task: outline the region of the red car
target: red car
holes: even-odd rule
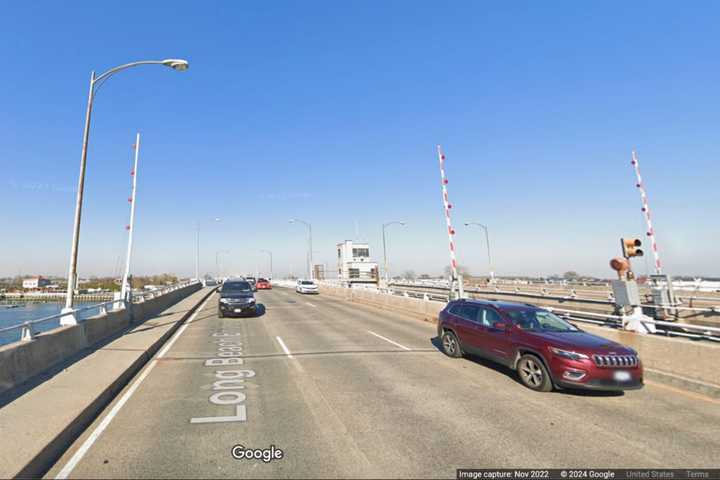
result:
[[[441,340],[443,351],[450,357],[460,357],[466,354],[475,354],[505,365],[516,371],[522,383],[530,389],[547,392],[559,387],[616,391],[643,388],[643,367],[636,351],[630,348],[602,337],[585,332],[547,310],[527,304],[462,299],[449,302],[439,315],[438,336]]]
[[[272,289],[271,283],[266,279],[262,278],[259,278],[256,283],[256,287],[258,290],[263,289]]]

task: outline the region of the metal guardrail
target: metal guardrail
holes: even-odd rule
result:
[[[571,292],[567,295],[553,295],[546,291],[541,290],[541,293],[531,292],[522,292],[516,287],[514,291],[502,290],[497,287],[494,289],[486,290],[488,289],[464,288],[465,293],[484,294],[497,295],[518,296],[522,296],[530,298],[545,299],[563,301],[570,301],[615,306],[614,302],[610,299],[604,300],[586,298],[578,297],[576,293]],[[391,287],[420,288],[444,291],[449,291],[448,286],[436,286],[411,284],[391,283]]]
[[[720,342],[720,327],[714,327],[674,322],[670,322],[655,320],[641,322],[647,327],[651,325],[655,327],[656,334],[667,336],[678,336],[697,339],[702,339]],[[599,324],[619,328],[623,326],[622,321],[623,317],[616,315],[602,314],[590,312],[578,311],[552,307],[542,307],[553,312],[560,312],[566,318],[577,321]],[[603,320],[598,320],[583,318],[588,316],[601,318]]]
[[[647,326],[653,325],[657,334],[667,336],[676,336],[720,342],[720,327],[714,327],[656,320],[642,322]],[[561,313],[565,317],[571,320],[596,324],[618,328],[623,328],[623,316],[544,306],[547,310]],[[388,294],[432,301],[449,302],[449,294],[441,294],[429,292],[422,292],[398,289],[393,289],[392,285],[388,288],[381,288],[366,286],[361,288],[367,291],[373,291],[379,294]],[[422,286],[427,289],[443,291],[449,291],[448,287],[428,286]],[[569,299],[565,297],[539,296],[538,298],[552,299],[557,298]],[[470,293],[477,293],[483,291],[472,289],[464,290]],[[411,285],[392,284],[396,287]],[[486,291],[491,294],[497,294],[497,291]],[[601,302],[613,305],[613,302]]]
[[[0,328],[0,335],[10,332],[20,330],[20,341],[29,341],[35,338],[38,332],[36,327],[42,324],[57,320],[72,314],[80,322],[87,320],[87,318],[82,318],[77,314],[97,310],[97,315],[105,315],[110,311],[119,311],[126,308],[126,301],[119,299],[110,301],[76,308],[69,312],[62,312],[49,316],[34,320],[29,320],[19,324],[7,327]],[[168,293],[191,285],[198,281],[189,281],[138,294],[131,293],[131,303],[141,303]]]

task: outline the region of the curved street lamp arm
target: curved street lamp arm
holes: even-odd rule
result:
[[[390,226],[396,224],[404,226],[407,223],[403,221],[393,221],[391,222],[390,222],[383,224],[383,228],[384,227]]]
[[[103,80],[120,71],[125,69],[148,64],[164,64],[165,61],[155,60],[153,61],[141,61],[133,62],[121,65],[113,68],[96,77],[93,82],[94,85],[97,84]]]

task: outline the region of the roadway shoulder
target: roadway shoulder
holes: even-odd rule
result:
[[[41,476],[114,397],[130,380],[193,311],[212,293],[212,289],[202,289],[142,323],[135,325],[118,337],[11,401],[0,410],[0,478]]]

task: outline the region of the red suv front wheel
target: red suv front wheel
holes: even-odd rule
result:
[[[537,356],[529,354],[524,354],[519,360],[517,366],[517,371],[521,381],[525,386],[535,391],[548,392],[552,390],[553,386],[552,380],[543,362]]]

